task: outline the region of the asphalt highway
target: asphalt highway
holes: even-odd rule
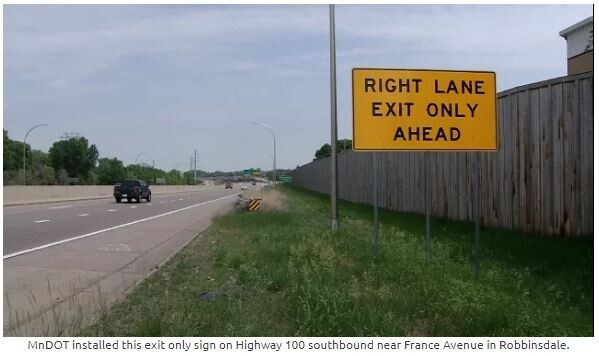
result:
[[[185,193],[161,194],[152,195],[152,201],[148,203],[144,200],[140,203],[127,203],[125,199],[124,203],[116,203],[114,199],[103,199],[6,207],[3,208],[4,224],[3,255],[6,256],[60,241],[128,224],[135,224],[142,220],[171,212],[175,213],[179,210],[227,196],[240,193],[240,185],[236,184],[233,189],[225,189],[220,187],[204,191]]]

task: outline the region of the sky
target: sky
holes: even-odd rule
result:
[[[272,168],[273,138],[267,129],[251,122],[267,123],[275,132],[277,168],[294,168],[310,162],[321,145],[330,141],[329,14],[327,5],[4,5],[3,10],[3,125],[12,139],[22,141],[28,129],[37,124],[50,124],[32,131],[26,141],[35,149],[46,151],[66,133],[76,133],[97,146],[101,157],[116,157],[128,165],[137,161],[165,169],[187,170],[195,149],[198,169],[230,171],[253,167],[265,170]],[[496,71],[498,91],[566,75],[566,41],[558,35],[560,31],[594,14],[592,5],[335,5],[337,74],[338,138],[352,138],[351,69],[355,67],[472,70]]]

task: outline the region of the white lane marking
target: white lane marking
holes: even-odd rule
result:
[[[25,250],[19,251],[3,256],[3,260],[28,253],[40,250],[61,244],[85,238],[109,231],[114,230],[135,224],[151,220],[176,213],[182,211],[194,208],[200,206],[205,205],[235,196],[238,196],[238,194],[233,194],[226,196],[209,201],[192,205],[187,207],[182,208],[161,214],[138,220],[123,224],[100,230],[86,234],[73,237],[51,243],[33,248]],[[45,222],[51,220],[43,220],[39,222]]]
[[[114,212],[118,210],[115,209],[110,209],[106,211],[110,212]]]
[[[129,207],[133,209],[138,207],[134,205],[134,206]]]
[[[80,214],[77,216],[82,217],[88,216],[91,214],[87,213],[83,213],[85,214]]]
[[[49,222],[52,220],[47,220],[48,219],[44,220],[39,220],[33,222],[35,223],[42,223]]]
[[[132,251],[131,247],[129,245],[125,244],[109,244],[106,246],[100,247],[99,250],[104,251],[118,252],[125,251],[123,252],[128,252]]]
[[[63,206],[56,206],[48,208],[48,210],[54,210],[68,208],[73,207],[73,205],[67,205]]]
[[[176,202],[176,200],[171,200],[171,202]]]
[[[180,201],[184,199],[182,198],[179,199]]]

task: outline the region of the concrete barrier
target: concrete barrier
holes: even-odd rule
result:
[[[113,186],[100,185],[92,186],[33,186],[4,186],[3,193],[3,205],[6,206],[68,201],[107,198],[111,198],[113,193]],[[204,185],[190,186],[182,185],[155,185],[150,187],[152,195],[170,193],[191,192],[216,189],[220,186]]]

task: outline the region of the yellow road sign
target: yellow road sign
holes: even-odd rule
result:
[[[496,85],[494,72],[470,71],[378,69],[354,68],[352,72],[353,112],[353,148],[357,151],[431,150],[472,151],[491,151],[498,150],[498,135],[496,115]]]

